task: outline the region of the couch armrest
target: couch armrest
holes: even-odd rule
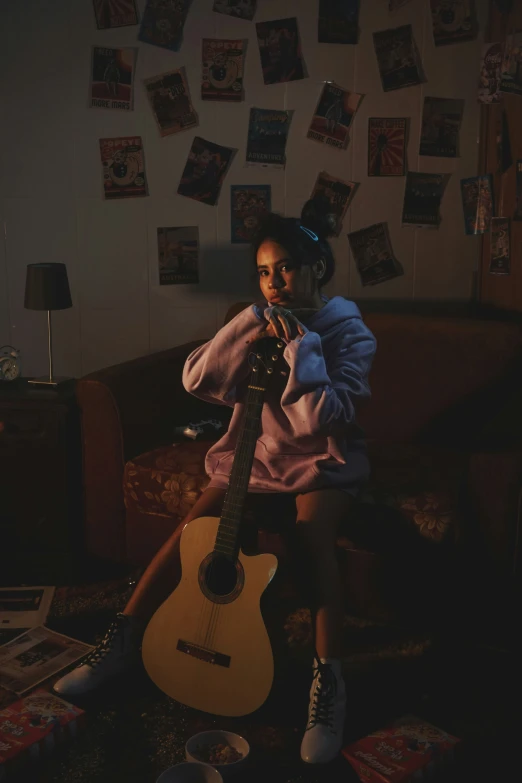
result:
[[[478,450],[470,455],[467,489],[471,515],[470,532],[479,547],[477,554],[486,557],[495,578],[504,578],[513,584],[521,579],[520,541],[522,486],[522,450],[502,451]],[[464,529],[463,547],[468,547],[469,537]]]
[[[125,560],[125,515],[122,486],[124,466],[129,459],[154,448],[172,443],[175,439],[174,429],[177,425],[207,417],[220,418],[226,421],[231,412],[229,408],[208,404],[187,393],[182,384],[182,370],[187,357],[197,347],[205,342],[200,340],[103,369],[83,377],[77,382],[77,398],[81,414],[83,451],[83,470],[85,509],[86,546],[89,554],[121,562]]]

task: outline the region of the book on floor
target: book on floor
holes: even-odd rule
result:
[[[455,748],[461,740],[413,715],[407,715],[398,719],[385,728],[372,733],[343,748],[342,753],[352,766],[362,781],[380,783],[405,783],[412,780],[419,781],[434,779],[447,765],[452,764]]]
[[[83,710],[42,689],[39,689],[0,711],[0,780],[8,779],[11,774],[18,773],[20,767],[30,760],[36,760],[50,752],[60,742],[75,736],[84,719]]]

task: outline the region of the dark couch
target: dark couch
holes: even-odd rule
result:
[[[456,584],[476,596],[502,583],[510,590],[520,586],[520,492],[522,484],[522,428],[515,423],[521,393],[522,326],[484,316],[382,312],[367,307],[363,317],[377,339],[378,348],[371,374],[372,400],[358,414],[367,436],[373,475],[355,512],[339,535],[339,554],[342,559],[347,605],[352,612],[371,616],[396,615],[399,610],[415,615],[454,599]],[[185,392],[180,379],[186,356],[199,345],[198,341],[101,370],[79,379],[77,389],[83,433],[86,546],[90,554],[116,562],[145,566],[193,504],[205,485],[204,457],[209,445],[174,436],[177,426],[207,418],[222,418],[226,427],[231,410],[203,403]],[[284,543],[269,520],[259,528],[258,546],[285,558]],[[227,312],[227,321],[249,303],[237,303]]]

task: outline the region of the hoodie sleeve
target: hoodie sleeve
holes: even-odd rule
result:
[[[376,347],[376,340],[360,318],[353,318],[348,321],[348,328],[340,338],[336,350],[326,365],[319,334],[309,330],[303,337],[290,341],[285,348],[284,356],[290,368],[288,382],[281,399],[281,405],[297,436],[315,434],[331,435],[337,429],[353,422],[357,403],[370,397],[368,378]]]
[[[245,309],[218,331],[214,338],[196,349],[188,356],[183,369],[182,382],[186,391],[205,401],[233,407],[236,401],[236,386],[249,375],[250,369],[248,362],[248,356],[252,350],[250,342],[267,324],[258,308],[254,305]]]

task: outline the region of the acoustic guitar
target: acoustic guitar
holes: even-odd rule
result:
[[[278,559],[272,554],[245,555],[240,548],[240,529],[259,430],[265,393],[270,376],[277,371],[285,375],[283,354],[285,343],[276,337],[266,337],[257,341],[249,358],[252,369],[233,464],[220,518],[204,517],[194,519],[183,528],[180,543],[182,577],[177,587],[151,618],[144,635],[142,647],[143,662],[148,675],[164,693],[183,704],[213,714],[224,716],[242,716],[251,713],[264,703],[272,686],[274,667],[271,645],[260,609],[261,596],[276,572]]]

